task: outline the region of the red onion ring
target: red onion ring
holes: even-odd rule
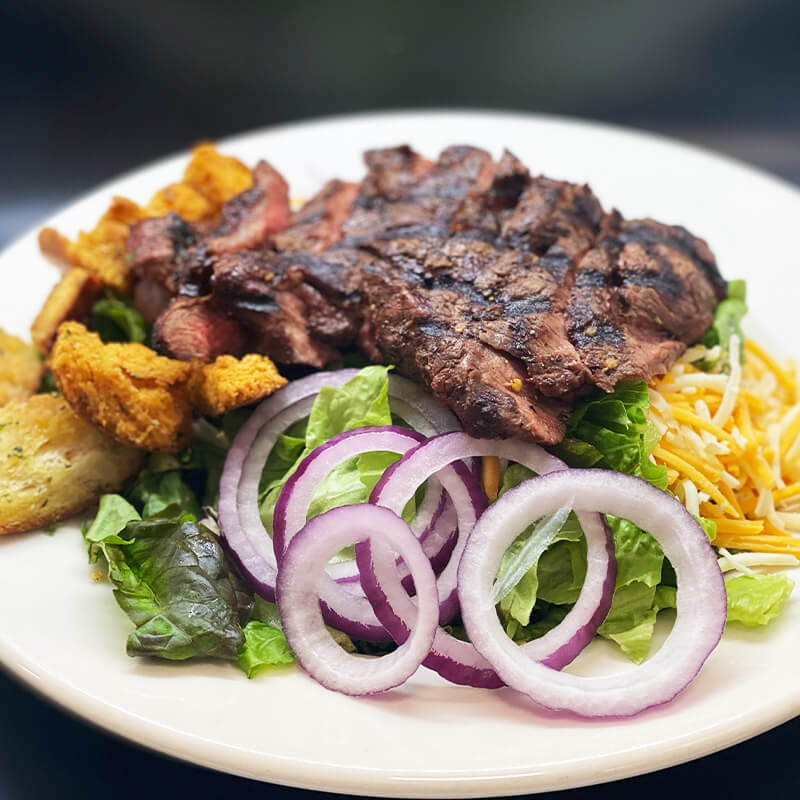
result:
[[[553,473],[532,479],[509,491],[487,510],[471,533],[461,559],[458,573],[462,616],[467,632],[476,649],[491,662],[500,677],[510,686],[529,695],[536,702],[552,709],[568,710],[583,716],[628,716],[671,700],[691,682],[721,637],[726,619],[726,595],[724,582],[710,543],[699,524],[674,497],[635,477],[610,471],[577,469]],[[678,578],[676,623],[659,651],[635,671],[606,677],[581,677],[553,670],[531,660],[523,647],[517,647],[504,633],[491,602],[491,589],[505,550],[521,528],[532,519],[548,514],[567,504],[580,512],[603,512],[627,519],[658,539]]]
[[[454,508],[437,479],[432,478],[428,482],[424,498],[410,527],[421,542],[434,570],[437,574],[445,567],[454,546],[457,534],[457,519]],[[339,583],[360,582],[360,575],[355,559],[328,565],[328,574]],[[407,573],[405,578],[411,584],[410,577]]]
[[[347,369],[316,373],[290,383],[266,399],[257,407],[237,434],[227,456],[220,482],[219,521],[228,550],[257,593],[273,602],[275,598],[274,589],[277,571],[271,539],[261,520],[258,499],[258,487],[263,467],[275,443],[284,430],[308,415],[318,392],[325,386],[340,387],[356,375],[358,370]],[[458,428],[458,422],[452,413],[438,404],[417,385],[402,377],[389,375],[389,395],[393,409],[408,423],[419,427],[424,435]],[[446,538],[438,558],[448,553],[453,544]],[[416,523],[427,526],[429,521],[421,512]],[[426,506],[424,513],[434,513]],[[428,547],[438,540],[434,537]]]
[[[404,453],[416,446],[425,438],[413,431],[392,426],[355,429],[341,434],[317,448],[307,456],[287,481],[276,504],[273,519],[273,544],[279,565],[289,541],[306,523],[307,513],[317,486],[332,469],[347,459],[366,452],[381,451]],[[353,584],[336,584],[327,573],[320,593],[323,616],[329,624],[357,638],[372,641],[385,641],[390,638],[378,619],[360,587]],[[446,465],[438,479],[448,476],[452,501],[457,505],[458,495],[452,493],[468,494],[465,484],[473,481],[471,474],[462,463],[451,466]],[[457,597],[451,592],[439,613],[444,623],[457,612]],[[437,534],[435,528],[429,538],[434,551],[439,552],[447,536]],[[481,490],[472,484],[471,490],[477,494]],[[412,496],[418,485],[416,483],[408,498]]]
[[[438,579],[440,605],[444,608],[456,607],[458,602],[458,565],[469,535],[485,505],[481,497],[464,495],[465,483],[453,479],[444,469],[447,465],[468,457],[494,455],[520,463],[539,474],[566,469],[564,463],[536,445],[512,440],[476,440],[463,433],[448,433],[431,439],[412,450],[387,470],[373,491],[370,501],[397,511],[402,509],[419,483],[435,473],[453,501],[458,513],[458,539],[449,563]],[[613,537],[600,514],[580,512],[579,519],[587,542],[587,574],[580,596],[561,624],[539,639],[518,648],[526,657],[557,669],[571,662],[592,638],[608,612],[613,594],[616,575]],[[502,682],[486,659],[469,643],[458,640],[440,629],[437,633],[430,654],[423,663],[452,682],[486,688],[498,688]],[[406,594],[382,606],[379,619],[395,640],[400,642],[414,615],[414,601]],[[370,541],[356,545],[356,555],[365,593],[370,600],[376,593],[376,578],[369,573],[370,563],[384,564],[393,556]],[[533,518],[518,527],[518,535]]]
[[[438,623],[438,597],[434,573],[416,537],[404,521],[388,509],[363,504],[336,508],[314,518],[292,538],[282,558],[276,590],[283,628],[288,643],[300,664],[312,677],[328,688],[351,695],[374,694],[401,684],[415,672],[430,649]],[[325,628],[317,599],[319,584],[326,579],[325,568],[330,557],[356,537],[365,536],[384,542],[400,555],[412,574],[417,591],[417,614],[403,644],[395,651],[378,659],[348,654],[332,638]],[[380,573],[381,584],[390,587],[401,585],[393,561],[388,570]]]
[[[229,551],[237,562],[242,573],[251,583],[256,592],[267,600],[274,601],[277,568],[270,538],[261,521],[258,506],[258,485],[263,466],[272,448],[279,437],[290,425],[308,415],[316,395],[323,386],[341,386],[356,374],[357,370],[342,370],[335,372],[320,372],[290,383],[263,401],[253,412],[237,434],[227,455],[220,481],[218,519]],[[255,468],[257,464],[258,475],[254,479]]]

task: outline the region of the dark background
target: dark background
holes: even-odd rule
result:
[[[800,9],[793,0],[700,0],[656,3],[643,0],[508,2],[296,2],[186,0],[122,3],[107,0],[74,0],[62,3],[0,2],[0,244],[5,243],[73,196],[114,175],[193,142],[293,119],[362,110],[419,107],[492,107],[587,117],[645,128],[707,145],[800,183]],[[0,674],[0,798],[100,797],[135,798],[172,795],[302,798],[308,793],[267,786],[172,762],[109,738],[62,714]],[[711,791],[736,797],[788,794],[800,788],[795,756],[800,724],[796,720],[741,746],[685,766],[595,789],[563,793],[559,797],[617,798],[668,797]]]

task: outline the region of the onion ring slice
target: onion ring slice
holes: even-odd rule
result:
[[[335,508],[312,519],[290,542],[282,559],[276,587],[276,593],[284,632],[289,645],[303,669],[327,688],[351,695],[375,694],[401,684],[414,673],[429,650],[438,625],[439,607],[435,575],[416,537],[404,521],[388,509],[362,504]],[[371,658],[347,653],[332,639],[323,622],[317,594],[329,558],[338,550],[364,535],[384,542],[401,556],[409,568],[417,590],[417,616],[403,644],[395,651],[379,658]],[[390,587],[401,584],[393,561],[388,571],[381,574],[381,584]]]
[[[486,511],[471,533],[458,568],[463,623],[476,649],[492,664],[503,681],[546,707],[592,717],[629,716],[671,700],[690,683],[722,636],[726,617],[726,594],[723,579],[709,541],[698,523],[675,498],[639,478],[610,471],[578,469],[553,473],[529,480],[507,493]],[[555,671],[534,662],[505,635],[491,602],[491,591],[501,559],[517,528],[566,504],[583,512],[603,512],[627,519],[658,539],[678,578],[676,625],[657,653],[634,671],[606,677],[583,677]]]

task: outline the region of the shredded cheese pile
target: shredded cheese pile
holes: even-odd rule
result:
[[[746,340],[744,365],[740,361],[740,340],[732,335],[729,348],[731,354],[729,374],[702,372],[692,363],[720,358],[718,348],[692,347],[661,379],[652,381],[649,387],[651,415],[661,437],[652,454],[656,463],[666,466],[669,487],[693,514],[713,520],[717,525],[716,548],[800,556],[800,383],[795,363],[781,365],[753,341]]]

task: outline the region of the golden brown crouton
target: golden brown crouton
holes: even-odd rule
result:
[[[218,416],[232,409],[247,405],[270,394],[287,383],[286,379],[280,376],[273,362],[266,356],[251,354],[238,359],[228,355],[219,356],[212,364],[201,365],[196,362],[191,384],[191,402],[203,415]]]
[[[191,159],[184,172],[183,182],[197,191],[210,202],[216,213],[222,204],[234,196],[253,187],[253,179],[251,171],[241,162],[233,157],[221,155],[212,144],[206,143],[195,146]]]
[[[14,401],[0,408],[0,534],[19,532],[53,523],[82,511],[98,499],[101,494],[119,490],[127,478],[139,469],[143,456],[140,451],[114,441],[80,419],[61,397],[40,394],[20,401]]]
[[[189,364],[162,357],[143,345],[110,343],[104,345],[96,334],[88,332],[82,324],[67,321],[60,327],[51,355],[50,366],[60,391],[76,413],[119,441],[150,451],[177,452],[190,442],[192,434],[192,415],[189,399],[189,384],[192,368]]]
[[[0,328],[0,407],[13,400],[21,400],[33,394],[40,385],[44,367],[35,347],[12,335],[6,333]]]
[[[69,249],[70,243],[68,239],[53,228],[45,227],[40,230],[38,236],[38,242],[40,250],[42,254],[54,261],[60,268],[68,268],[72,266],[70,260]]]
[[[91,232],[81,232],[75,242],[69,242],[68,253],[70,262],[95,274],[106,284],[124,293],[130,289],[131,278],[127,269],[126,256],[126,242],[130,226],[145,218],[145,213],[138,205],[122,197],[114,197],[111,205]]]
[[[93,304],[103,294],[103,281],[94,274],[79,267],[66,272],[57,285],[53,288],[31,327],[31,337],[40,353],[47,354],[51,348],[59,326],[65,321],[74,319],[81,320],[88,318]]]
[[[177,183],[162,189],[153,196],[145,209],[146,217],[160,217],[174,211],[186,221],[192,223],[201,221],[215,214],[217,210],[206,198],[195,189],[188,185],[181,183]]]

